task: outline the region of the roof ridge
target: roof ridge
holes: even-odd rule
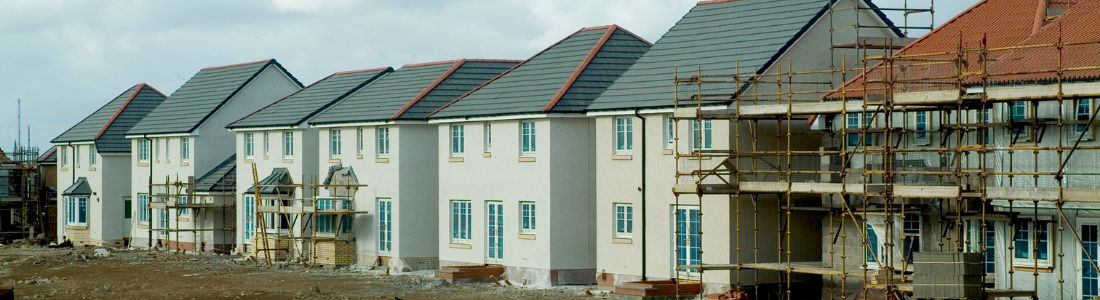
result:
[[[456,63],[463,62],[466,60],[464,59],[457,59],[453,60],[449,60],[419,63],[402,65],[401,68],[414,67],[427,66],[445,64],[452,64]]]
[[[614,33],[618,29],[618,25],[611,25],[606,27],[607,30],[596,43],[570,76],[562,85],[557,92],[543,108],[544,113],[549,112],[554,108],[561,99],[572,86],[580,75],[584,71]]]
[[[140,83],[135,86],[134,91],[115,112],[108,120],[92,139],[94,141],[99,139],[122,113],[128,106],[147,85],[146,83]]]
[[[728,2],[737,1],[739,0],[707,0],[705,1],[701,1],[697,3],[697,5],[701,5],[714,4]]]
[[[594,30],[585,28],[593,28],[598,29],[601,27],[605,28],[613,25],[606,25],[604,26],[590,27],[582,28],[538,52],[534,55],[503,72],[495,76],[487,81],[445,104],[428,114],[427,118],[428,118],[475,92],[505,75],[525,64],[534,58],[557,46],[565,41],[583,31],[590,30]]]
[[[203,68],[199,70],[211,70],[227,68],[247,65],[260,63],[264,63],[274,61],[274,59],[265,59],[267,60],[263,60],[241,63],[228,65],[209,67]]]
[[[103,109],[107,106],[112,102],[136,87],[138,85],[136,84],[118,95],[110,101],[102,105],[94,111],[86,116],[78,122],[73,125],[68,129],[61,134],[51,140],[51,143],[55,141],[59,138],[63,136],[67,133],[74,129],[82,123],[87,120],[93,115]]]
[[[287,95],[260,108],[226,125],[226,128],[231,128],[234,124],[250,117],[261,111],[278,103],[303,91],[323,81],[339,74],[340,73],[335,73],[329,75],[310,84],[297,90],[292,93]],[[353,70],[348,72],[354,72]]]
[[[464,65],[468,61],[465,59],[460,59],[458,60],[452,60],[453,65],[409,101],[390,117],[393,119],[397,119],[409,109],[417,103],[424,97],[433,90],[447,78]],[[440,64],[438,61],[434,63],[420,64],[421,66]],[[403,68],[408,67],[408,65],[401,67]]]
[[[275,65],[279,65],[274,59],[266,60],[267,63],[256,71],[247,79],[241,83],[227,96],[223,99],[211,110],[206,113],[206,115],[193,125],[191,127],[187,132],[191,132],[195,130],[200,126],[214,114],[220,110],[229,100],[235,97],[238,93],[252,82],[256,78],[267,69],[267,67],[273,64]],[[299,90],[294,92],[296,93],[305,87],[301,87],[301,83],[295,78],[291,77],[295,83],[299,85]],[[289,76],[289,72],[280,66],[278,68],[278,69]],[[255,61],[250,63],[237,64],[240,65],[244,65],[256,63]]]
[[[333,75],[341,75],[358,73],[375,71],[379,71],[384,70],[392,67],[380,67],[376,68],[366,69],[354,70],[337,72],[325,78],[331,77]]]
[[[354,88],[349,90],[335,99],[326,103],[326,104],[303,117],[298,123],[306,122],[313,117],[325,111],[337,103],[341,102],[348,97],[358,92],[366,86],[375,82],[380,78],[394,72],[393,67],[388,67],[380,69],[379,73],[374,75],[368,80],[361,83]]]

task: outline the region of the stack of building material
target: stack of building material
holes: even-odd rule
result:
[[[915,253],[914,259],[913,292],[913,298],[968,298],[981,297],[983,292],[983,280],[984,272],[981,253]]]

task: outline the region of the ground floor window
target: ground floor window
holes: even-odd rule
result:
[[[67,202],[66,221],[68,225],[78,225],[82,226],[87,224],[87,197],[69,197]]]
[[[336,233],[348,233],[350,225],[350,218],[344,215],[332,214],[324,214],[324,212],[333,212],[339,210],[347,211],[348,207],[348,201],[335,199],[318,199],[316,210],[320,213],[317,218],[317,231],[323,233],[335,234]]]
[[[1081,294],[1083,299],[1091,299],[1100,295],[1100,276],[1098,276],[1098,271],[1093,265],[1089,258],[1091,256],[1093,260],[1100,259],[1098,248],[1098,225],[1094,224],[1083,225],[1079,228],[1082,242],[1081,267]]]
[[[244,229],[243,234],[245,240],[250,240],[254,233],[256,228],[255,223],[255,196],[245,196],[243,205],[244,209],[244,214],[243,218],[244,222]]]
[[[615,236],[618,237],[628,238],[632,236],[633,226],[632,228],[633,214],[633,206],[629,204],[614,204],[615,222]]]
[[[1039,265],[1050,265],[1049,255],[1051,246],[1049,239],[1050,222],[1042,220],[1029,220],[1015,223],[1015,233],[1013,239],[1013,259],[1014,265],[1026,266],[1035,265],[1034,260],[1038,260]]]
[[[471,201],[451,201],[451,238],[452,242],[463,242],[468,243],[471,238]]]

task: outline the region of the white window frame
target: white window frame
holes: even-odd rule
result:
[[[703,121],[696,120],[692,120],[691,141],[690,145],[692,150],[708,150],[713,148],[713,121],[708,119]]]
[[[673,149],[675,144],[675,120],[672,115],[664,115],[664,124],[665,128],[664,133],[664,149]]]
[[[1072,102],[1073,104],[1071,108],[1071,120],[1078,121],[1089,121],[1091,118],[1095,103],[1090,97],[1086,99],[1077,99]],[[1084,134],[1083,140],[1093,140],[1095,136],[1091,124],[1076,124],[1071,125],[1070,136],[1071,139],[1075,139]]]
[[[537,206],[535,202],[531,201],[521,201],[519,206],[520,220],[519,228],[520,234],[535,234],[537,227]]]
[[[492,152],[492,124],[486,121],[483,126],[483,148],[484,148],[483,152],[488,153]]]
[[[89,156],[89,165],[91,166],[95,166],[97,165],[96,146],[94,143],[90,145],[90,148],[88,152]]]
[[[350,232],[350,217],[330,214],[324,214],[318,215],[315,221],[317,225],[317,232],[322,235],[333,236]],[[349,202],[346,198],[334,197],[329,197],[325,198],[318,198],[316,211],[325,211],[348,210],[349,206]]]
[[[58,150],[59,158],[60,165],[64,166],[67,165],[68,161],[67,152],[69,152],[65,150],[69,147],[63,146],[57,146]],[[140,144],[140,140],[139,140],[139,146]]]
[[[849,129],[845,144],[848,147],[858,147],[860,136],[864,134],[861,129],[864,127],[873,128],[874,124],[875,113],[847,113],[844,122],[844,126]],[[871,146],[875,144],[874,135],[871,133],[867,133],[865,137],[863,146]]]
[[[378,157],[385,157],[389,155],[391,150],[390,145],[390,138],[389,127],[378,127],[376,130],[376,153]]]
[[[521,135],[520,139],[521,143],[520,144],[521,156],[527,157],[532,156],[537,152],[537,129],[535,121],[520,121],[520,131]]]
[[[364,134],[363,129],[362,127],[358,127],[356,128],[357,138],[357,149],[356,153],[360,155],[362,155],[364,151]]]
[[[452,243],[471,244],[473,236],[472,231],[472,201],[466,200],[450,200],[450,242]]]
[[[87,197],[66,197],[66,224],[70,226],[87,226],[88,208]],[[74,211],[81,211],[82,208],[83,213],[74,213]]]
[[[329,130],[329,147],[330,157],[339,157],[342,153],[342,142],[341,140],[342,130],[337,128],[333,128]]]
[[[81,164],[80,155],[80,147],[82,147],[78,145],[73,147],[74,149],[74,164],[78,166]]]
[[[170,143],[172,139],[170,138],[165,138],[164,141],[164,152],[166,161],[170,161],[171,157],[170,154],[170,150],[171,146]]]
[[[251,239],[254,235],[256,229],[255,220],[256,215],[255,210],[255,195],[245,195],[243,204],[244,210],[243,221],[244,219],[243,226],[244,226],[243,237],[246,243],[251,243]]]
[[[613,119],[614,144],[613,152],[616,154],[628,154],[632,153],[633,145],[633,137],[634,133],[633,128],[633,117],[617,117]]]
[[[929,126],[930,122],[929,117],[929,113],[926,111],[916,111],[914,118],[914,144],[919,145],[930,145],[930,133]]]
[[[264,131],[266,132],[263,132],[263,155],[265,158],[269,156],[270,146],[270,141],[269,132]],[[183,141],[182,140],[187,138],[181,138],[181,142]]]
[[[464,155],[464,124],[452,124],[449,129],[450,129],[450,152],[451,156],[458,157]]]
[[[1083,284],[1084,268],[1088,259],[1082,253],[1086,250],[1084,244],[1085,235],[1083,233],[1083,226],[1097,226],[1098,231],[1100,231],[1100,218],[1076,218],[1076,229],[1078,234],[1082,240],[1080,247],[1074,247],[1077,252],[1077,255],[1071,255],[1071,257],[1075,257],[1077,267],[1075,272],[1074,272],[1077,283],[1077,299],[1084,299],[1083,290],[1084,286]],[[1100,260],[1096,255],[1093,255],[1092,259]],[[1098,232],[1098,239],[1100,239],[1100,232]],[[1098,248],[1100,248],[1100,242],[1098,242]]]
[[[695,205],[683,205],[679,206],[672,206],[672,210],[671,219],[672,223],[670,228],[673,239],[671,244],[672,248],[670,253],[673,257],[672,261],[672,268],[677,272],[681,278],[694,279],[698,279],[702,276],[697,269],[682,270],[677,267],[680,263],[677,250],[681,246],[678,244],[681,239],[677,232],[678,221],[679,214],[678,210],[684,210],[684,212],[690,214],[694,212],[698,218],[699,233],[698,237],[700,241],[699,245],[701,250],[702,227],[704,223],[702,219],[702,215],[699,206]],[[686,223],[685,230],[689,231],[686,235],[691,235],[690,230],[691,219],[689,216],[685,216]],[[692,262],[689,254],[686,259],[687,265],[691,265]],[[685,245],[686,248],[691,249],[691,243]],[[701,256],[699,263],[701,263]]]
[[[1015,251],[1019,250],[1016,246],[1018,229],[1017,224],[1008,223],[1011,225],[1010,232],[1010,242],[1014,244],[1013,252],[1009,254],[1012,260],[1012,266],[1029,267],[1034,267],[1036,263],[1031,257],[1034,250],[1036,239],[1035,235],[1037,230],[1034,230],[1033,226],[1046,226],[1046,248],[1047,258],[1038,260],[1038,267],[1048,267],[1052,266],[1053,246],[1051,229],[1053,221],[1040,219],[1039,220],[1042,224],[1036,225],[1033,218],[1025,218],[1020,222],[1027,222],[1021,226],[1026,226],[1028,236],[1027,239],[1028,245],[1027,258],[1017,258]]]
[[[884,251],[883,242],[883,238],[879,233],[875,231],[872,225],[868,222],[864,222],[864,231],[866,235],[867,245],[864,251],[863,255],[866,268],[870,270],[875,270],[879,269],[880,260],[882,259]],[[871,240],[872,233],[874,236],[874,241]],[[868,256],[869,251],[874,256]]]
[[[294,157],[294,132],[290,131],[283,131],[283,158],[290,158]]]
[[[633,228],[633,204],[625,203],[614,203],[612,213],[614,214],[613,221],[613,235],[617,238],[632,238]]]
[[[180,139],[180,145],[181,161],[189,161],[190,159],[190,138],[188,137],[184,137]]]
[[[922,236],[923,232],[923,219],[921,215],[917,214],[906,214],[903,221],[902,228],[903,240],[902,245],[902,256],[910,261],[916,252],[917,253],[921,252],[923,240]],[[912,250],[905,248],[905,242],[910,240],[915,240],[916,244],[916,248]],[[915,224],[916,229],[910,230],[908,227]],[[911,256],[906,257],[906,251],[912,251],[908,254]]]
[[[245,158],[254,158],[254,138],[253,133],[247,131],[244,135],[243,149]]]
[[[1016,120],[1025,120],[1030,119],[1034,116],[1034,112],[1031,103],[1027,101],[1013,101],[1006,104],[1007,112],[1007,119],[1009,123]],[[1029,125],[1020,129],[1025,131],[1019,135],[1019,141],[1031,141],[1032,129]],[[1008,137],[1010,140],[1016,137],[1015,127],[1007,127]],[[1017,104],[1021,105],[1024,111],[1024,115],[1020,118],[1017,118],[1016,112]]]

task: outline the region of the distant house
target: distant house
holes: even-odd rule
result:
[[[357,217],[351,225],[357,261],[362,265],[376,265],[388,268],[395,272],[438,268],[438,191],[438,142],[437,125],[426,122],[426,115],[516,65],[517,61],[460,60],[407,65],[372,82],[311,119],[309,123],[314,130],[320,129],[321,141],[308,144],[320,155],[307,164],[314,166],[313,172],[321,172],[325,183],[337,181],[339,176],[357,178],[357,183],[367,186],[355,193],[355,210],[370,212],[365,216]],[[337,199],[348,194],[325,189],[320,197]]]
[[[58,230],[56,236],[67,238],[77,245],[100,245],[121,246],[130,233],[131,205],[131,144],[124,134],[165,100],[166,96],[149,85],[137,84],[124,92],[51,141],[56,146],[44,158],[54,157],[55,166],[60,165],[55,173],[54,186],[62,187],[60,207],[57,213]]]
[[[236,164],[234,157],[236,151],[235,134],[225,129],[226,125],[275,101],[300,89],[303,85],[273,59],[261,61],[202,69],[130,130],[126,134],[136,152],[130,163],[133,167],[131,179],[134,221],[131,228],[132,245],[151,248],[158,244],[173,249],[194,250],[205,244],[203,251],[213,250],[228,251],[235,242],[234,211]]]
[[[650,43],[616,25],[581,29],[535,55],[514,68],[445,106],[430,116],[430,121],[438,125],[439,152],[439,253],[441,266],[500,264],[505,266],[505,276],[515,282],[522,280],[540,286],[592,283],[596,269],[596,217],[595,122],[584,114],[588,105],[650,48]]]
[[[674,97],[691,100],[699,92],[712,96],[767,91],[776,93],[775,75],[757,79],[761,83],[752,84],[751,75],[793,71],[816,71],[857,67],[864,50],[832,48],[845,41],[903,37],[870,1],[781,1],[743,0],[738,1],[702,1],[693,8],[587,108],[587,115],[595,117],[596,215],[596,244],[600,285],[616,286],[629,281],[677,278],[700,279],[699,271],[675,266],[777,261],[776,251],[751,252],[756,246],[773,249],[778,246],[773,239],[754,240],[750,234],[754,219],[742,217],[740,228],[734,216],[737,202],[729,195],[682,195],[678,198],[671,191],[679,178],[670,175],[684,170],[673,155],[697,152],[724,153],[735,147],[734,124],[726,120],[686,120],[676,125],[673,120]],[[701,277],[710,292],[719,292],[729,288],[733,282],[773,283],[776,273],[718,270]],[[705,80],[721,80],[737,73],[743,78],[740,86],[713,84],[674,88],[673,78],[703,75]],[[826,91],[831,78],[823,72],[818,78],[797,80],[825,82],[817,86],[798,85],[793,92]],[[820,251],[812,246],[791,249],[796,260],[819,261]],[[775,224],[776,206],[773,201],[759,209],[759,224]],[[703,109],[725,109],[733,105],[731,96],[703,103]],[[694,162],[688,164],[713,166],[722,158]],[[753,206],[748,195],[740,195],[743,209]],[[741,146],[748,147],[753,137],[743,132]],[[774,139],[775,122],[761,122],[771,133]],[[857,20],[863,28],[857,37],[852,26]],[[806,145],[820,145],[815,137],[806,137]],[[843,81],[838,72],[832,80],[838,85]],[[796,220],[813,220],[815,215],[805,215]],[[764,100],[773,103],[778,95],[773,95]],[[774,199],[775,195],[762,195],[760,199]],[[760,282],[751,278],[761,273]],[[698,108],[693,100],[687,107]],[[679,149],[674,138],[680,136]],[[752,100],[739,105],[753,105]],[[861,10],[845,9],[858,6]]]
[[[315,239],[321,243],[320,248],[349,244],[347,235],[336,235],[334,219],[339,219],[334,215],[282,215],[267,213],[263,223],[256,219],[257,209],[268,211],[308,207],[320,209],[337,204],[330,199],[321,202],[301,201],[316,196],[314,189],[308,186],[297,188],[289,184],[320,184],[318,176],[323,174],[318,165],[320,137],[316,128],[310,128],[305,122],[318,113],[393,70],[387,67],[335,73],[229,124],[228,128],[236,133],[236,164],[241,168],[236,185],[236,203],[239,208],[236,212],[236,238],[247,250],[261,257],[267,257],[256,250],[263,247],[258,241],[266,231],[270,241],[283,240],[282,244],[269,244],[266,251],[282,256],[293,257],[309,252],[314,244],[302,239]],[[332,255],[321,255],[318,259],[325,264],[336,264]],[[307,230],[318,225],[318,236],[309,236],[314,230]],[[257,191],[264,203],[256,207]],[[257,177],[253,177],[252,164],[255,164]],[[333,237],[322,241],[320,235]],[[289,223],[290,218],[302,220]],[[261,229],[256,228],[262,224],[268,227]],[[268,186],[274,184],[287,186]]]
[[[45,221],[46,235],[48,240],[58,240],[56,235],[59,231],[57,228],[58,221],[57,214],[57,179],[58,175],[57,166],[57,151],[58,147],[54,146],[49,149],[37,159],[39,171],[39,179],[41,183],[39,197],[39,201],[43,201],[46,209]]]

